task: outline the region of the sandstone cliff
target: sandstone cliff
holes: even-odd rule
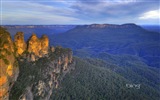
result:
[[[51,49],[49,49],[48,53],[48,57],[43,57],[39,59],[33,63],[31,63],[26,60],[25,59],[21,61],[19,61],[20,67],[20,75],[19,75],[17,83],[13,86],[10,96],[10,99],[18,100],[50,100],[50,96],[52,95],[52,92],[58,89],[59,89],[59,85],[65,74],[71,71],[71,69],[74,69],[74,64],[75,64],[72,58],[72,51],[69,49],[65,49],[60,47],[56,47],[53,53]],[[16,91],[21,91],[18,93],[16,93]],[[19,87],[23,87],[24,88],[19,88]]]
[[[23,32],[17,32],[15,36],[14,37],[14,42],[17,49],[16,53],[19,55],[20,55],[25,51],[27,46],[24,40],[24,36]]]
[[[72,56],[72,50],[68,49],[65,49],[61,47],[52,47],[54,46],[49,47],[49,41],[48,36],[44,35],[40,38],[37,37],[36,34],[32,34],[32,36],[28,39],[27,44],[25,41],[23,32],[17,32],[15,36],[14,35],[14,40],[13,42],[10,35],[4,28],[0,27],[0,80],[0,100],[35,100],[35,99],[42,100],[49,100],[53,90],[58,89],[60,82],[63,78],[66,73],[70,72],[70,70],[74,68],[74,62]]]
[[[37,34],[31,34],[33,35],[29,38],[28,42],[28,46],[27,50],[29,53],[33,53],[37,56],[41,55],[40,54],[41,46],[41,42],[37,36],[35,35]]]
[[[43,35],[40,39],[35,35],[37,34],[32,34],[32,35],[29,39],[27,45],[27,52],[29,52],[29,55],[27,56],[30,61],[34,61],[38,59],[40,57],[42,57],[46,55],[47,53],[48,55],[49,41],[49,40],[47,36],[45,35]]]
[[[17,60],[15,58],[15,47],[9,33],[4,29],[5,28],[0,27],[0,100],[8,100],[8,97],[10,89],[15,81],[16,81],[19,71],[18,66]]]
[[[42,56],[46,54],[48,54],[49,41],[48,36],[44,35],[42,35],[41,39],[40,37],[41,45],[41,50],[40,51]]]

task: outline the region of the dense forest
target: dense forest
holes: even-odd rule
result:
[[[149,85],[150,83],[148,82],[155,83],[150,81],[152,80],[150,79],[146,79],[142,74],[142,76],[133,72],[130,68],[126,69],[124,69],[124,71],[126,70],[126,73],[121,73],[113,71],[113,68],[118,69],[119,67],[113,64],[107,64],[101,60],[86,59],[82,59],[75,57],[76,61],[76,68],[71,73],[67,74],[63,81],[61,81],[61,85],[59,89],[55,90],[54,91],[52,95],[52,99],[59,100],[158,100],[160,92],[159,91],[159,86],[158,84],[155,90],[154,86]],[[130,88],[126,87],[126,84],[141,84],[140,88],[135,88],[137,87]],[[147,73],[157,75],[154,77],[159,77],[157,73]],[[142,69],[144,70],[154,72],[152,71],[146,68],[147,69]],[[128,75],[133,75],[127,79]],[[132,80],[133,76],[137,80]],[[146,82],[142,83],[143,79]]]

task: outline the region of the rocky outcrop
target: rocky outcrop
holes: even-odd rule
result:
[[[20,55],[25,51],[27,46],[26,45],[24,38],[24,36],[23,32],[17,32],[15,36],[14,37],[14,42],[17,49],[16,52],[19,56]]]
[[[31,34],[33,35],[29,38],[28,43],[28,44],[27,48],[28,46],[27,50],[29,53],[33,53],[37,56],[40,56],[41,45],[41,41],[40,40],[36,35],[37,34]]]
[[[39,59],[34,63],[32,63],[28,65],[29,62],[25,61],[26,60],[22,61],[19,62],[24,65],[22,66],[27,69],[22,69],[20,72],[21,76],[25,76],[27,77],[19,77],[18,80],[23,80],[23,78],[25,78],[25,81],[17,81],[17,84],[13,87],[13,91],[11,91],[11,95],[19,97],[15,99],[24,100],[50,100],[50,96],[52,95],[52,92],[58,89],[61,81],[65,75],[73,69],[75,64],[72,58],[72,51],[69,49],[65,49],[60,47],[56,47],[53,53],[50,49],[48,55],[48,57],[46,57]],[[22,84],[26,84],[23,89],[18,90],[17,87],[19,87],[20,82]],[[17,91],[24,91],[20,93],[22,94],[21,95],[17,94],[14,93]],[[34,72],[33,72],[29,70],[34,70]],[[26,76],[27,74],[29,77]],[[28,81],[33,80],[30,82]],[[12,100],[12,96],[11,97]],[[27,67],[24,67],[25,66]]]
[[[46,55],[47,53],[48,55],[49,41],[49,40],[47,36],[45,35],[41,35],[43,36],[39,39],[36,35],[37,34],[31,34],[33,35],[29,38],[27,46],[27,50],[29,53],[30,54],[26,57],[31,57],[31,59],[29,60],[33,61],[38,60],[36,58],[42,57]],[[34,58],[35,58],[35,60],[31,60]]]
[[[40,37],[41,44],[41,48],[40,52],[42,53],[40,53],[43,57],[43,55],[48,54],[49,42],[48,36],[44,35],[42,35],[41,39]]]
[[[19,70],[17,61],[15,57],[15,47],[9,33],[4,29],[5,28],[0,27],[0,70],[1,68],[0,73],[0,100],[8,100],[9,93],[10,89],[16,80],[18,76]]]
[[[49,100],[53,90],[58,89],[60,82],[63,78],[66,73],[70,72],[70,70],[74,68],[74,62],[72,56],[72,50],[68,49],[65,49],[61,47],[49,47],[49,41],[48,36],[44,35],[40,38],[37,37],[36,34],[32,34],[27,43],[26,44],[24,40],[24,36],[23,32],[17,32],[15,36],[14,37],[14,41],[12,41],[10,34],[3,28],[0,27],[0,69],[1,67],[0,74],[0,100],[9,100],[7,99],[16,100],[36,100]]]

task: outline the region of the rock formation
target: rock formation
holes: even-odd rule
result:
[[[16,80],[18,76],[19,71],[17,61],[15,58],[15,51],[14,49],[15,47],[9,33],[4,29],[5,28],[0,27],[0,70],[1,68],[0,73],[0,100],[8,100],[8,97],[10,89],[13,84]]]
[[[39,39],[36,35],[37,34],[31,34],[33,35],[29,38],[28,43],[28,47],[27,51],[30,53],[34,53],[36,56],[40,56],[41,45],[41,41]]]
[[[24,40],[24,36],[23,32],[17,32],[15,36],[14,37],[14,42],[17,49],[16,53],[19,55],[21,55],[26,49],[26,44]]]
[[[32,82],[32,84],[24,89],[27,91],[24,91],[20,97],[21,100],[32,100],[36,99],[41,100],[49,100],[53,90],[55,90],[59,88],[60,79],[61,80],[62,80],[64,75],[72,69],[73,69],[74,64],[71,55],[72,57],[72,51],[69,49],[67,49],[56,47],[54,52],[49,52],[49,56],[42,60],[37,60],[35,65],[33,65],[32,68],[35,68],[33,67],[38,66],[39,68],[37,73],[32,74],[32,78],[36,79],[36,81]],[[41,76],[42,77],[37,76],[38,73],[40,74]],[[36,65],[36,64],[40,63],[42,65]],[[26,73],[29,75],[32,73],[28,73]],[[45,62],[43,61],[48,60]],[[14,91],[13,92],[14,94]]]
[[[24,65],[26,69],[21,70],[20,73],[23,76],[28,75],[29,77],[19,77],[18,80],[22,80],[22,81],[18,81],[17,83],[19,82],[19,84],[16,84],[15,85],[13,91],[11,91],[11,94],[14,96],[18,96],[19,98],[19,100],[50,100],[50,98],[52,94],[53,91],[59,88],[60,81],[62,80],[66,73],[70,72],[74,67],[75,64],[72,58],[72,51],[69,49],[67,49],[56,47],[54,52],[53,53],[50,49],[49,52],[48,57],[45,57],[36,61],[36,63],[31,63],[30,65],[26,65],[30,62],[24,61],[19,62]],[[22,85],[23,83],[27,85],[21,90],[16,90],[19,86],[20,82]],[[20,94],[22,95],[15,94],[16,91],[25,91]],[[30,72],[30,67],[33,70],[37,70],[33,73],[31,70]],[[27,82],[32,79],[32,83]],[[25,82],[21,79],[25,78]],[[35,69],[36,68],[38,69]]]
[[[4,28],[0,27],[0,80],[0,100],[6,100],[10,99],[21,100],[32,100],[36,99],[45,100],[49,100],[52,93],[53,89],[57,89],[59,86],[60,80],[62,80],[65,74],[70,71],[73,67],[72,67],[74,64],[72,58],[72,50],[68,49],[65,49],[61,47],[49,47],[49,41],[48,36],[44,35],[40,38],[37,37],[36,34],[32,34],[27,43],[25,43],[24,38],[23,32],[17,32],[15,36],[14,37],[14,43],[12,40],[10,35]],[[20,91],[20,93],[16,94],[18,92],[16,91]],[[17,90],[17,89],[21,89],[21,90]],[[18,88],[15,87],[18,86]]]
[[[47,36],[45,35],[41,35],[43,36],[39,39],[36,35],[37,34],[31,34],[33,35],[29,38],[27,46],[27,52],[28,50],[29,54],[33,53],[33,54],[29,56],[32,56],[32,58],[42,57],[47,54],[48,54],[49,42],[49,40]],[[37,60],[36,58],[35,60]],[[31,61],[33,61],[32,59]],[[33,57],[34,56],[36,57]]]
[[[47,36],[46,35],[42,35],[41,40],[40,38],[41,44],[41,55],[43,55],[48,54],[49,40]]]

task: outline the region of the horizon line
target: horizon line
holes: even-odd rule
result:
[[[155,25],[160,26],[160,24],[142,24],[130,23],[116,24],[102,23],[94,23],[90,24],[8,24],[0,25],[1,26],[39,26],[43,25],[47,26],[56,25],[67,25],[65,26],[70,25],[90,25],[97,24],[101,25],[105,24],[112,25],[120,25],[129,24],[142,25]]]

